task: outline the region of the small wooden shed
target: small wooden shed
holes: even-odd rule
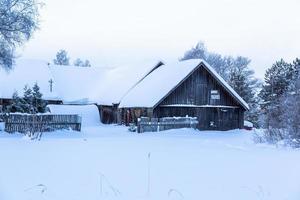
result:
[[[209,64],[202,60],[194,59],[195,60],[180,61],[159,66],[127,93],[121,101],[118,110],[118,116],[119,122],[127,124],[133,122],[137,123],[137,118],[144,116],[153,118],[189,116],[198,118],[199,123],[197,127],[202,130],[227,130],[239,128],[243,128],[244,116],[244,112],[249,109],[248,105],[224,80]]]

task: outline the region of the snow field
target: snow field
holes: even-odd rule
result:
[[[60,131],[44,134],[41,141],[31,141],[19,135],[8,135],[0,132],[0,155],[1,159],[0,172],[0,199],[11,200],[25,199],[38,200],[44,199],[59,200],[69,199],[78,200],[87,199],[91,200],[108,199],[128,199],[132,200],[153,199],[192,199],[253,200],[257,199],[272,200],[298,200],[300,196],[300,152],[296,150],[279,148],[267,145],[259,145],[252,142],[251,132],[247,131],[236,130],[225,132],[199,131],[188,129],[171,130],[158,133],[151,133],[137,134],[128,132],[126,127],[111,125],[102,125],[91,127],[84,127],[81,133],[69,131]],[[147,195],[148,181],[148,153],[151,153],[150,160],[150,193]]]

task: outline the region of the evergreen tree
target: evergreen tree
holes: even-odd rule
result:
[[[58,53],[57,51],[56,58],[53,60],[54,64],[59,65],[70,65],[70,59],[67,54],[67,51],[64,50],[60,50]]]
[[[205,46],[203,42],[198,42],[195,47],[194,47],[186,52],[182,58],[180,59],[182,60],[197,59],[195,58],[200,59],[206,60],[204,59],[206,59],[206,55],[207,51]]]
[[[34,113],[34,109],[35,110],[33,106],[33,97],[32,90],[27,84],[24,88],[24,94],[22,100],[22,107],[24,112],[27,113]]]
[[[300,147],[300,77],[297,82],[296,90],[297,92],[293,95],[292,95],[287,99],[287,103],[285,105],[285,113],[283,121],[284,120],[286,124],[287,135],[288,134],[289,135],[288,138],[292,144],[292,145],[296,147]]]
[[[272,67],[266,71],[265,76],[265,84],[264,84],[260,93],[260,96],[263,101],[262,107],[263,109],[268,107],[275,102],[279,100],[279,99],[287,90],[289,85],[290,85],[293,75],[293,69],[292,65],[286,62],[282,59],[281,60],[272,65]]]
[[[12,99],[12,104],[7,107],[6,110],[8,112],[13,112],[11,113],[17,112],[24,113],[23,106],[22,107],[23,102],[22,98],[19,97],[17,92],[16,90],[13,94]]]
[[[82,61],[80,58],[77,58],[74,62],[74,66],[85,67],[91,67],[91,65],[89,61],[89,60]]]
[[[184,56],[179,60],[199,59],[201,59],[205,61],[214,68],[217,72],[219,74],[220,74],[227,82],[229,78],[228,74],[228,70],[233,64],[234,60],[235,59],[230,56],[222,57],[222,55],[215,53],[208,52],[203,42],[198,42],[195,47],[185,52]]]
[[[89,60],[85,60],[83,66],[84,67],[91,67],[90,61]]]
[[[295,72],[294,67],[290,64],[281,59],[281,60],[272,65],[272,67],[266,71],[265,78],[265,82],[259,95],[261,99],[261,108],[265,117],[265,127],[281,127],[281,116],[283,112],[283,109],[280,102],[282,97],[288,90],[292,81]]]
[[[7,112],[11,112],[32,113],[30,114],[42,113],[46,112],[46,103],[42,98],[42,94],[39,87],[37,83],[35,83],[32,89],[27,85],[24,88],[24,93],[22,98],[18,96],[18,92],[14,92],[12,98],[12,104],[8,106],[7,106],[6,110]]]
[[[74,66],[82,66],[83,65],[83,61],[79,58],[77,58],[74,62]]]
[[[219,74],[227,81],[228,81],[229,77],[228,67],[229,69],[231,65],[232,67],[233,59],[232,57],[224,57],[223,59],[222,55],[215,53],[206,53],[206,59],[205,57],[206,62],[210,64],[216,71]]]
[[[258,87],[259,89],[261,85],[259,81],[254,76],[254,71],[250,69],[249,68],[248,66],[251,61],[247,58],[239,56],[235,59],[234,59],[228,75],[229,77],[229,83],[233,88],[248,104],[250,108],[249,111],[245,112],[245,119],[252,122],[257,128],[259,125],[258,120],[259,122],[259,109],[257,105],[258,103],[257,93]]]
[[[292,82],[289,87],[289,89],[292,93],[293,89],[297,88],[296,87],[296,84],[300,74],[300,59],[298,58],[296,58],[292,63],[292,72],[293,70],[292,77]]]
[[[279,127],[280,129],[269,128],[267,134],[272,137],[272,139],[276,141],[284,139],[286,143],[294,147],[300,147],[300,84],[299,63],[299,59],[297,59],[292,63],[293,71],[293,78],[290,85],[288,89],[280,99],[280,107],[282,108],[282,112],[280,116],[280,121],[276,123],[280,123]],[[278,137],[274,137],[274,135],[277,136]]]
[[[44,113],[46,110],[46,104],[44,100],[42,98],[42,94],[40,92],[40,88],[37,83],[35,83],[32,89],[32,104],[34,111],[34,113]]]

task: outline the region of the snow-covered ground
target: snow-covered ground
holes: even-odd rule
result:
[[[110,125],[102,126],[85,127],[81,133],[69,131],[59,131],[44,135],[41,141],[31,141],[19,135],[9,135],[0,132],[0,200],[85,200],[118,199],[138,200],[147,199],[160,200],[158,199],[219,200],[300,200],[300,151],[286,148],[277,148],[268,145],[256,144],[252,143],[252,132],[236,130],[227,132],[199,131],[188,129],[173,130],[157,133],[151,133],[137,134],[128,132],[126,127]],[[148,192],[148,182],[150,186]]]

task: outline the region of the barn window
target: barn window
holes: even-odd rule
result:
[[[218,90],[211,90],[211,99],[214,100],[219,100],[220,99],[220,95]]]

